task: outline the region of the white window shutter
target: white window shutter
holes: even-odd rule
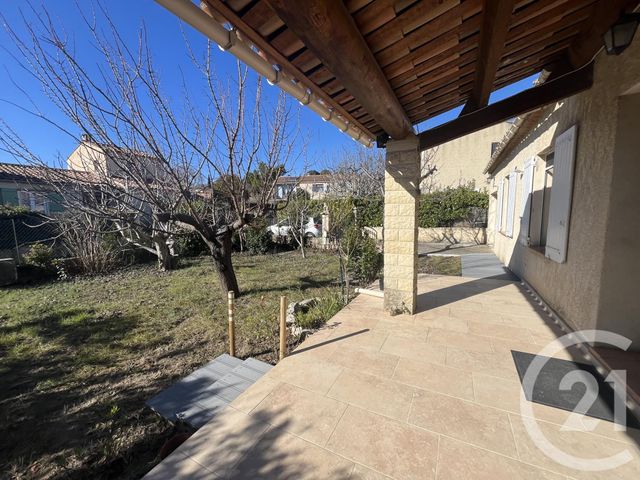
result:
[[[506,227],[505,232],[507,236],[512,237],[513,235],[513,231],[515,211],[516,188],[517,180],[517,174],[515,171],[509,175],[508,180],[508,191],[506,219]]]
[[[525,163],[522,180],[522,191],[520,221],[519,241],[524,245],[528,245],[529,231],[530,217],[533,186],[533,176],[535,164],[535,159],[530,159]]]
[[[545,256],[561,264],[566,261],[570,214],[572,196],[573,176],[577,135],[577,127],[574,125],[557,137],[555,142],[553,178],[550,203]]]
[[[498,232],[500,231],[502,223],[503,189],[504,181],[499,181],[497,197],[496,216],[495,231]]]

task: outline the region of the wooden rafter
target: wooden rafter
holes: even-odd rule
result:
[[[460,137],[480,130],[534,110],[567,97],[574,95],[591,87],[593,83],[593,62],[581,68],[505,99],[460,117],[452,121],[426,131],[418,135],[420,143],[420,149],[425,150]]]
[[[465,114],[487,105],[502,54],[504,50],[514,5],[514,0],[484,0],[480,44],[476,70],[476,74],[472,91],[462,113]]]
[[[401,139],[413,134],[413,129],[410,121],[395,95],[380,67],[349,13],[341,0],[307,0],[301,3],[297,0],[269,0],[270,5],[285,23],[322,62],[333,75],[338,79],[357,101],[377,122],[383,130],[393,138]]]
[[[350,115],[345,109],[332,99],[329,95],[316,85],[301,71],[258,33],[253,29],[221,0],[202,0],[201,5],[204,11],[210,14],[217,21],[223,20],[229,22],[241,32],[274,63],[280,65],[283,69],[297,80],[303,83],[306,87],[344,118],[359,128],[368,135],[373,137],[372,132]]]

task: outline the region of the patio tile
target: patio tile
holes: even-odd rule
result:
[[[532,342],[532,334],[526,328],[485,322],[476,320],[471,320],[468,322],[469,326],[469,332],[473,334],[507,340],[512,340],[524,342]]]
[[[446,348],[442,346],[430,344],[425,342],[389,335],[382,347],[381,352],[390,354],[405,358],[411,359],[424,362],[444,364],[446,355]]]
[[[404,339],[409,339],[422,342],[426,342],[428,330],[426,326],[419,324],[412,320],[405,319],[401,320],[389,319],[382,319],[373,330],[375,332],[383,332],[394,337],[400,337]]]
[[[278,479],[339,479],[348,478],[353,468],[353,463],[337,455],[287,432],[275,428],[266,433],[255,446],[238,464],[228,478],[234,480],[263,479],[267,480]]]
[[[231,403],[234,408],[248,414],[254,408],[272,391],[281,383],[273,380],[269,377],[263,377],[255,383],[254,383],[252,387],[245,391]]]
[[[626,428],[625,432],[616,430],[616,424],[603,420],[598,420],[597,422],[593,422],[593,418],[588,419],[590,426],[585,430],[594,434],[601,435],[618,441],[640,446],[640,430],[631,428]]]
[[[370,411],[393,418],[405,421],[407,416],[413,395],[414,389],[396,382],[354,371],[346,368],[339,377],[327,395],[340,401],[349,403]]]
[[[489,339],[480,336],[433,328],[429,330],[428,343],[443,345],[449,347],[453,347],[470,351],[489,352],[493,351]]]
[[[497,353],[499,353],[511,355],[511,351],[520,351],[535,354],[539,354],[544,347],[543,345],[537,345],[537,344],[514,341],[508,341],[500,339],[491,339],[491,343],[493,350]],[[582,355],[576,347],[570,347],[570,348],[559,351],[552,356],[556,358],[581,361]]]
[[[507,412],[505,412],[434,392],[420,391],[415,395],[409,417],[409,423],[419,426],[428,430],[446,435],[492,451],[516,458],[517,454]]]
[[[366,411],[349,405],[328,443],[327,448],[361,464],[395,478],[412,479],[434,479],[435,475],[438,439],[437,435]]]
[[[431,328],[436,328],[446,330],[450,330],[455,332],[468,333],[469,331],[468,321],[460,318],[446,317],[438,317],[434,318],[415,320],[426,327]]]
[[[278,363],[267,375],[272,380],[288,383],[309,390],[325,394],[329,389],[343,369],[337,365],[320,360],[304,351],[303,353],[291,355]]]
[[[438,480],[512,480],[516,479],[527,480],[560,480],[565,478],[564,476],[537,468],[508,457],[493,453],[447,437],[441,437],[440,442],[438,460]]]
[[[486,374],[510,379],[517,378],[517,372],[510,353],[480,352],[474,352],[452,348],[447,348],[446,359],[446,365],[468,371]]]
[[[344,367],[349,368],[373,375],[389,378],[392,376],[398,361],[399,357],[385,353],[371,351],[369,350],[342,346],[336,350],[330,359],[331,363]]]
[[[187,455],[194,461],[220,476],[224,476],[270,427],[259,416],[251,416],[227,406],[224,411],[220,413],[200,429],[175,451]]]
[[[210,479],[214,477],[213,473],[209,471],[201,465],[182,453],[175,452],[157,465],[145,476],[145,480],[173,480],[177,478],[188,480],[201,480]]]
[[[349,475],[349,480],[387,480],[391,479],[391,477],[372,470],[357,464],[356,464],[350,476]]]
[[[584,468],[586,460],[603,459],[617,454],[626,450],[631,456],[631,461],[614,469],[599,471],[582,471],[562,465],[545,454],[533,441],[525,427],[521,416],[510,414],[511,420],[519,454],[522,461],[536,466],[568,475],[575,478],[586,479],[609,479],[628,480],[640,478],[640,458],[637,447],[632,445],[589,433],[577,431],[563,431],[561,426],[541,421],[536,422],[545,438],[560,451],[580,459],[579,464]]]
[[[473,378],[475,401],[480,404],[508,411],[517,414],[521,414],[520,405],[520,400],[522,388],[518,378],[506,379],[474,373]],[[535,417],[551,422],[559,424],[564,424],[568,419],[570,415],[568,411],[544,405],[527,401],[526,403],[532,407]]]
[[[378,351],[386,339],[388,334],[387,332],[374,330],[362,331],[364,329],[356,328],[352,328],[350,324],[349,327],[338,328],[331,337],[338,349],[340,349],[346,346],[374,351]]]
[[[393,377],[395,381],[421,388],[436,391],[464,399],[473,400],[473,382],[471,373],[466,371],[457,369],[443,365],[431,363],[418,362],[406,359],[400,359],[396,370]]]
[[[324,445],[328,439],[338,421],[342,415],[347,405],[334,399],[287,384],[281,384],[270,393],[257,407],[252,410],[251,415],[276,427],[297,435],[306,440],[319,445]]]

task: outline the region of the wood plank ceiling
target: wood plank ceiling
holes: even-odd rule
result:
[[[505,0],[344,0],[344,4],[379,65],[411,123],[416,124],[472,100],[465,110],[473,110],[486,104],[489,92],[539,72],[560,65],[566,66],[576,39],[588,35],[602,4],[616,4],[616,8],[623,8],[634,2],[610,0],[511,0],[504,2],[513,5],[510,15],[497,5]],[[255,43],[270,60],[307,85],[311,91],[345,117],[374,136],[385,133],[378,123],[312,52],[275,13],[267,0],[202,0],[209,8],[217,12]],[[492,45],[488,29],[501,30],[499,46]],[[501,48],[501,54],[493,59],[479,53]],[[487,21],[482,11],[498,12],[496,21]],[[300,9],[304,8],[304,1],[299,1]]]

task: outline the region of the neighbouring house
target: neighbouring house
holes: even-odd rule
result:
[[[30,166],[8,163],[0,163],[0,204],[24,207],[32,211],[47,214],[55,214],[63,211],[63,203],[61,197],[49,183],[47,167]]]
[[[601,55],[596,60],[593,88],[518,118],[494,153],[486,169],[491,181],[489,221],[489,240],[500,260],[535,289],[544,300],[574,329],[598,329],[612,331],[632,340],[631,350],[640,351],[640,298],[636,292],[640,281],[640,189],[638,183],[640,170],[640,37],[636,39],[621,58]]]
[[[498,124],[445,143],[436,147],[421,152],[421,161],[423,175],[435,168],[433,172],[421,181],[421,192],[425,193],[450,187],[454,188],[463,185],[472,185],[477,191],[488,187],[487,176],[483,171],[486,160],[493,152],[511,126],[511,122],[502,122]]]
[[[150,183],[161,175],[161,169],[157,166],[158,159],[146,153],[113,145],[99,143],[86,134],[82,134],[80,143],[67,159],[67,169],[72,170],[90,172],[105,178],[117,178],[126,180],[130,173],[119,166],[119,158],[125,158],[128,166],[131,162],[130,157],[133,157],[141,172],[144,172]]]
[[[282,176],[277,181],[275,195],[276,200],[282,200],[287,198],[294,189],[298,188],[308,193],[311,199],[322,199],[330,192],[331,176],[324,174],[318,175],[306,175],[298,177],[292,176]]]

